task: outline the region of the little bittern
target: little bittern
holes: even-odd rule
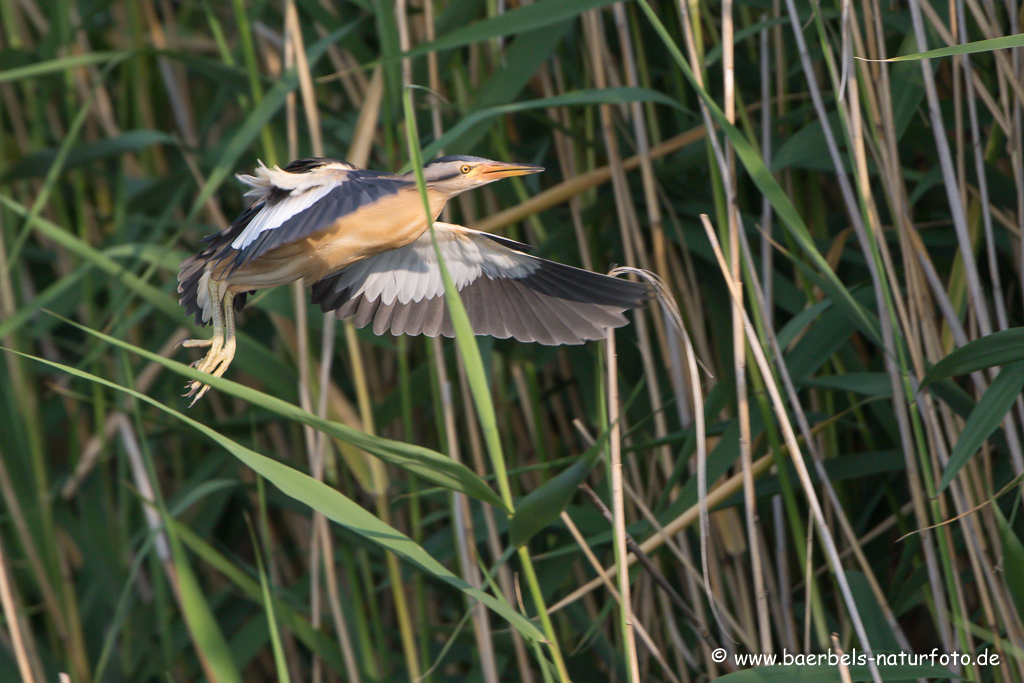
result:
[[[295,161],[284,168],[259,166],[254,176],[238,175],[256,201],[224,231],[207,237],[207,249],[182,262],[179,275],[180,303],[199,325],[214,324],[213,338],[185,341],[186,347],[210,347],[207,355],[193,366],[216,377],[224,374],[236,351],[234,312],[242,310],[248,293],[301,280],[312,286],[312,302],[361,328],[372,322],[374,334],[454,335],[424,208],[412,173],[392,174],[361,169],[336,159],[314,158]],[[528,254],[529,246],[504,238],[445,223],[434,223],[437,240],[476,334],[550,344],[574,344],[607,337],[608,329],[625,325],[624,311],[640,306],[650,295],[648,286],[558,264]],[[493,161],[469,156],[446,156],[425,164],[424,173],[432,218],[436,218],[451,197],[502,178],[541,172],[542,167]],[[195,403],[210,387],[195,380],[186,386]]]

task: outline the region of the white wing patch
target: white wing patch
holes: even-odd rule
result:
[[[278,228],[291,217],[309,208],[337,187],[337,183],[332,182],[328,184],[322,184],[303,190],[293,190],[291,195],[274,205],[264,207],[251,221],[231,244],[231,248],[237,250],[246,249],[261,233]]]
[[[339,292],[350,287],[349,299],[362,295],[370,301],[380,299],[382,304],[390,306],[397,298],[402,305],[443,296],[444,287],[429,231],[408,245],[368,258],[349,266],[335,283],[334,290]],[[495,242],[481,233],[459,226],[437,222],[435,228],[440,249],[457,289],[462,289],[482,276],[487,276],[493,279],[524,278],[540,266],[535,257],[514,251]]]
[[[268,169],[261,160],[254,176],[239,173],[236,178],[253,188],[244,196],[254,196],[263,200],[273,189],[290,190],[290,195],[281,201],[262,209],[230,245],[233,250],[242,250],[249,246],[260,234],[279,227],[290,218],[309,208],[342,183],[347,175],[344,171],[355,170],[353,166],[343,162],[335,162],[323,165],[309,172],[292,173],[276,167]]]

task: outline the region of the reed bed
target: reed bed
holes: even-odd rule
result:
[[[687,3],[664,0],[315,2],[96,2],[0,0],[0,679],[93,681],[645,681],[1024,680],[1024,530],[1019,509],[1024,423],[1024,189],[1021,6],[1011,1],[895,4]],[[321,154],[381,170],[405,170],[443,152],[545,165],[548,171],[461,196],[443,219],[528,242],[549,259],[657,283],[659,297],[607,342],[554,348],[459,334],[455,341],[375,335],[319,313],[300,285],[260,293],[240,317],[240,351],[230,370],[193,409],[180,395],[195,356],[177,343],[206,333],[186,318],[175,293],[177,265],[245,207],[233,173]],[[781,665],[757,670],[752,655],[775,655]]]

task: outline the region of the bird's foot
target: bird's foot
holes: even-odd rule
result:
[[[208,282],[209,292],[209,300],[213,303],[210,314],[214,332],[211,339],[193,339],[184,341],[182,345],[188,348],[209,347],[205,357],[191,366],[198,370],[217,377],[223,375],[234,356],[236,346],[233,304],[233,295],[229,288],[221,295],[221,282],[210,278]],[[186,383],[186,397],[194,397],[189,406],[193,405],[211,388],[201,380],[194,380]]]
[[[235,349],[234,338],[223,344],[211,345],[211,349],[204,358],[192,364],[193,367],[214,377],[221,377],[226,371],[233,359]],[[198,380],[194,380],[186,384],[186,390],[185,397],[194,397],[188,407],[193,405],[209,390],[210,386]]]
[[[191,363],[190,367],[209,374],[215,365],[221,365],[220,357],[223,352],[223,345],[220,339],[215,338],[208,340],[200,339],[188,340],[182,344],[188,347],[211,347],[206,355],[202,358]],[[198,380],[192,380],[186,384],[184,397],[194,397],[189,406],[193,405],[208,391],[209,386]]]

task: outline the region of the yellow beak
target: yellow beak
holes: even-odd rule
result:
[[[510,163],[491,161],[478,166],[476,175],[489,181],[507,177],[518,176],[536,173],[544,171],[544,167],[531,165]]]

